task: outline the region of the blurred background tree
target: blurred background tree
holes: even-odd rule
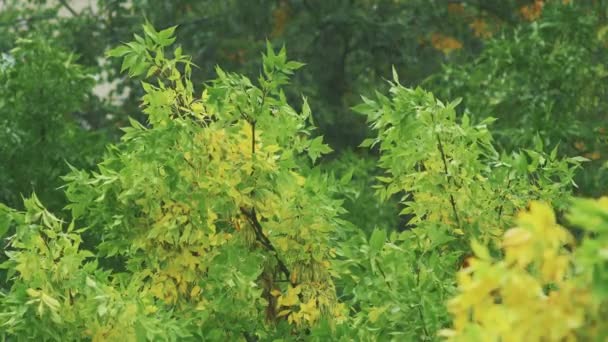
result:
[[[120,65],[101,58],[105,50],[129,39],[145,20],[160,28],[176,25],[180,42],[198,67],[192,78],[199,86],[214,76],[214,65],[251,76],[259,73],[259,57],[267,39],[276,45],[286,44],[291,57],[307,64],[296,76],[286,95],[295,105],[303,94],[308,98],[319,130],[336,152],[322,161],[339,174],[349,169],[365,167],[370,178],[365,182],[357,172],[351,194],[359,194],[361,185],[370,183],[374,176],[373,155],[365,155],[356,148],[369,132],[363,118],[350,109],[359,102],[361,95],[372,96],[375,90],[384,91],[393,66],[405,86],[426,86],[446,100],[465,97],[463,109],[471,112],[475,121],[490,116],[498,117],[497,132],[500,145],[507,154],[513,147],[532,144],[536,135],[548,150],[559,143],[563,154],[585,154],[592,162],[592,170],[581,176],[581,193],[596,194],[605,188],[605,178],[606,121],[607,1],[527,0],[486,1],[470,0],[177,0],[101,0],[86,2],[62,0],[5,0],[0,16],[1,51],[9,51],[17,37],[34,34],[52,41],[57,48],[75,53],[74,59],[94,73],[103,90],[91,91],[81,109],[70,113],[92,131],[104,130],[111,141],[130,116],[139,119],[139,89],[119,75]],[[381,204],[368,205],[372,194],[345,197],[348,208],[359,213],[356,224],[367,227],[391,212],[399,212],[396,202],[387,204],[386,210],[376,210]],[[406,221],[398,224],[403,230]]]
[[[487,41],[482,52],[465,64],[447,64],[423,84],[445,99],[463,98],[463,109],[477,121],[491,116],[497,119],[494,128],[498,142],[504,151],[537,146],[552,149],[557,146],[560,153],[566,155],[581,155],[590,160],[576,179],[580,186],[579,195],[598,196],[605,192],[608,175],[606,171],[608,108],[608,62],[606,8],[605,3],[595,1],[596,6],[575,6],[568,3],[528,6],[522,8],[521,13],[524,19],[531,22],[502,32],[493,39]]]
[[[77,112],[85,110],[89,101],[94,80],[87,70],[74,62],[74,56],[53,46],[50,42],[34,37],[30,39],[22,38],[16,41],[14,48],[0,57],[0,142],[0,178],[3,184],[0,188],[0,202],[18,208],[22,208],[22,197],[28,197],[34,192],[56,211],[62,208],[65,201],[62,191],[56,189],[63,184],[59,178],[69,171],[68,163],[76,167],[86,168],[93,166],[103,151],[105,141],[102,129],[93,131],[86,122],[79,120]]]

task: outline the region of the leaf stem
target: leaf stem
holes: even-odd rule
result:
[[[449,174],[446,155],[443,146],[442,142],[438,133],[435,133],[438,147],[442,160],[444,169],[444,172],[449,183],[451,179]],[[456,206],[455,200],[452,193],[449,194],[449,195],[451,207],[452,207],[454,217],[456,221],[457,227],[461,227],[460,221],[458,213]]]

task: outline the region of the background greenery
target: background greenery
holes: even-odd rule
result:
[[[362,1],[269,0],[247,1],[139,1],[101,0],[93,7],[73,9],[67,1],[8,1],[0,15],[0,29],[3,35],[2,50],[9,51],[19,37],[38,35],[56,49],[75,54],[75,60],[102,81],[119,80],[116,92],[129,88],[128,98],[119,105],[86,93],[89,99],[73,112],[95,130],[105,129],[110,135],[127,122],[127,116],[139,118],[138,99],[142,94],[134,84],[120,76],[118,62],[100,59],[105,50],[129,39],[146,19],[157,27],[178,26],[176,33],[185,38],[181,43],[196,65],[193,77],[195,86],[215,76],[214,65],[221,65],[228,70],[254,76],[260,68],[258,56],[268,38],[275,46],[288,45],[292,58],[307,64],[295,77],[287,91],[288,98],[293,101],[303,94],[308,98],[321,133],[337,153],[355,149],[368,133],[363,117],[354,115],[350,108],[358,103],[361,95],[372,95],[374,91],[386,89],[392,66],[397,70],[403,84],[413,86],[421,84],[437,92],[443,98],[465,97],[465,108],[479,118],[490,116],[498,118],[496,134],[506,149],[529,143],[538,134],[548,148],[560,143],[564,153],[580,152],[593,160],[595,170],[606,160],[600,151],[606,139],[602,125],[605,120],[605,46],[606,5],[604,1],[584,1],[568,6],[542,6],[540,1]],[[583,194],[600,194],[592,188],[606,173],[599,171],[582,176]]]
[[[465,286],[454,278],[462,263],[472,256],[487,261],[482,247],[471,248],[471,240],[490,247],[495,267],[503,267],[499,236],[516,221],[515,213],[535,199],[550,202],[557,211],[557,221],[567,226],[577,239],[592,235],[572,261],[596,270],[587,281],[571,276],[568,281],[606,290],[597,284],[606,263],[593,258],[605,236],[590,227],[603,204],[577,203],[567,221],[563,216],[571,202],[570,194],[595,198],[607,193],[608,175],[608,2],[604,0],[499,1],[405,0],[176,0],[99,0],[91,6],[77,7],[69,1],[5,0],[0,17],[0,203],[6,204],[0,217],[0,236],[13,234],[28,225],[52,238],[63,230],[62,218],[88,228],[66,237],[54,253],[70,256],[71,285],[56,285],[57,279],[8,279],[24,260],[3,253],[0,286],[5,299],[0,316],[19,311],[24,322],[5,321],[16,331],[36,322],[24,310],[27,296],[44,299],[42,292],[24,292],[48,283],[56,295],[87,283],[82,306],[95,306],[95,295],[103,294],[116,309],[149,307],[149,298],[129,298],[149,273],[185,246],[158,246],[152,261],[139,254],[141,238],[122,231],[156,210],[193,205],[188,186],[179,182],[184,161],[166,155],[187,138],[158,123],[160,90],[141,83],[161,81],[186,99],[199,101],[224,113],[261,98],[259,113],[269,117],[258,124],[271,134],[262,140],[291,153],[277,166],[259,166],[268,178],[253,185],[246,180],[236,188],[261,187],[274,194],[297,193],[284,199],[297,212],[304,203],[316,205],[307,209],[319,215],[317,224],[338,226],[332,234],[321,229],[312,241],[322,247],[324,280],[337,291],[335,301],[348,306],[343,324],[306,317],[296,329],[280,319],[275,331],[262,323],[262,311],[272,288],[261,286],[262,294],[237,287],[228,295],[221,291],[222,274],[235,267],[234,281],[261,281],[273,266],[253,266],[268,255],[253,247],[249,269],[239,267],[238,250],[248,243],[231,240],[217,252],[216,269],[196,275],[210,277],[209,298],[238,298],[239,303],[213,302],[210,317],[202,317],[194,306],[169,307],[193,321],[182,321],[168,312],[151,317],[148,311],[137,324],[149,330],[148,338],[175,338],[193,334],[194,320],[208,327],[228,319],[236,323],[234,330],[213,331],[211,340],[234,337],[270,339],[290,334],[299,338],[372,339],[389,336],[395,339],[437,339],[437,332],[457,320],[452,332],[466,340],[483,328],[458,326],[458,309],[445,310],[445,302]],[[139,49],[169,49],[169,40],[159,44],[156,30],[172,27],[181,50],[174,64],[133,54],[132,59],[109,58],[105,51],[133,40],[133,32],[147,39]],[[5,240],[6,249],[33,258],[42,251],[28,234]],[[61,329],[47,328],[58,321],[53,315],[28,337],[57,336],[80,329],[77,319]],[[191,72],[179,68],[179,77],[154,71],[146,76],[150,63],[166,63],[171,71],[185,56]],[[311,113],[305,123],[272,123],[272,112]],[[289,58],[306,64],[286,67],[266,44],[288,48]],[[226,204],[209,208],[228,222],[238,221],[238,210]],[[302,194],[284,184],[286,178],[295,181],[288,169],[308,180]],[[275,238],[293,245],[310,243],[288,235],[276,222]],[[592,322],[606,311],[606,306],[587,309],[588,326],[605,333]],[[99,321],[99,336],[120,330],[117,321]],[[82,239],[83,248],[93,251],[100,266],[84,263],[87,251],[77,252]],[[226,144],[240,146],[241,133],[228,129]],[[178,109],[168,115],[199,133]],[[290,269],[312,261],[287,254]],[[163,164],[171,179],[158,178],[151,170]],[[137,192],[144,177],[158,192]],[[149,129],[142,139],[130,141],[133,130]],[[285,299],[296,292],[295,287],[278,287]],[[523,226],[555,228],[552,224],[523,222]],[[270,226],[281,215],[261,214]],[[231,314],[232,307],[246,307],[242,317]],[[171,193],[159,209],[154,198]],[[280,135],[289,132],[303,139],[294,142]],[[202,216],[180,212],[186,219],[207,220]],[[121,187],[110,184],[115,174],[120,174]],[[214,117],[215,124],[240,118]],[[184,77],[183,89],[176,87],[175,78]],[[244,167],[234,159],[227,169]],[[77,315],[79,308],[74,307],[64,315]],[[98,288],[88,283],[91,278],[103,285]],[[151,221],[168,223],[153,215]],[[249,117],[243,124],[256,125]]]
[[[319,132],[336,152],[327,158],[355,162],[353,158],[373,158],[375,153],[363,155],[357,145],[369,134],[364,117],[353,114],[351,107],[358,103],[361,95],[369,96],[388,87],[387,80],[394,66],[405,86],[423,85],[445,99],[465,98],[462,110],[472,113],[474,121],[490,116],[498,119],[494,126],[495,135],[504,150],[533,145],[536,138],[549,149],[557,145],[565,155],[581,154],[591,160],[589,170],[577,175],[580,194],[600,195],[606,175],[604,147],[606,143],[606,39],[606,5],[604,0],[573,2],[561,7],[556,0],[543,5],[543,1],[358,1],[272,0],[244,1],[143,1],[99,0],[95,6],[73,9],[67,1],[7,1],[0,16],[3,52],[14,48],[18,38],[37,36],[58,53],[73,53],[73,62],[84,66],[83,72],[96,78],[97,82],[115,82],[118,86],[107,96],[100,97],[81,86],[84,100],[61,113],[71,115],[91,132],[102,132],[111,142],[118,137],[118,129],[126,124],[128,116],[143,120],[137,104],[142,93],[135,80],[127,80],[119,74],[119,62],[101,58],[105,50],[129,39],[146,19],[157,27],[177,25],[184,51],[191,55],[194,63],[193,82],[196,87],[215,76],[214,65],[250,76],[256,75],[260,67],[258,57],[268,39],[276,46],[286,43],[293,59],[307,63],[296,75],[285,93],[293,104],[302,94],[308,98]],[[27,194],[33,189],[46,186],[14,180],[19,193]],[[75,155],[44,153],[72,161]],[[345,151],[353,151],[350,157],[339,157]],[[32,119],[38,109],[28,110]],[[16,168],[15,173],[31,179]],[[48,189],[57,185],[49,181]]]

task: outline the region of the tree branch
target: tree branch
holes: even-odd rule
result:
[[[280,258],[276,249],[268,238],[263,232],[263,228],[260,223],[254,208],[249,212],[246,209],[241,207],[240,210],[242,214],[246,217],[253,228],[256,236],[257,241],[261,243],[266,249],[274,253],[276,259],[280,270],[289,280],[291,274],[289,270],[285,264]]]
[[[252,133],[251,142],[251,147],[252,163],[253,163],[255,159],[256,143],[255,138],[256,122],[254,121],[250,123],[251,127],[251,135]]]
[[[430,336],[428,331],[424,314],[421,303],[417,307],[420,319],[421,319],[423,331],[426,337]],[[419,292],[420,280],[420,269],[417,264],[415,267],[416,271],[416,288]]]
[[[380,265],[381,264],[376,264],[377,268],[380,272],[385,282],[385,283],[389,289],[390,290],[392,290],[392,288],[389,282],[388,282],[386,274]]]
[[[449,183],[450,177],[447,164],[447,160],[439,134],[436,134],[436,138],[438,145],[439,152],[440,152],[444,168],[444,172]],[[450,193],[449,195],[451,207],[452,207],[454,217],[459,228],[460,226],[461,228],[458,212],[456,206],[455,200],[453,196],[454,195]]]
[[[59,0],[59,3],[69,11],[74,17],[78,17],[79,15],[67,2],[66,0]]]
[[[502,216],[504,202],[506,199],[506,194],[507,193],[503,194],[501,204],[498,210],[498,214],[497,212],[498,218],[498,219],[499,224]],[[508,184],[507,182],[506,190],[508,190],[510,186],[512,179],[509,179]]]
[[[256,336],[252,335],[247,332],[243,332],[243,336],[247,342],[254,342],[258,341],[258,338]]]

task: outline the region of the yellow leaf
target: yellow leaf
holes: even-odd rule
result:
[[[296,283],[298,279],[298,274],[297,270],[293,270],[290,275],[290,280],[292,283]]]
[[[192,111],[196,113],[202,113],[204,109],[204,107],[201,103],[197,102],[196,102],[191,105],[191,107]]]
[[[287,1],[284,0],[280,2],[278,7],[272,12],[273,22],[273,28],[271,34],[272,37],[276,37],[281,36],[286,26],[286,24],[289,18],[289,6]]]
[[[138,308],[137,304],[133,303],[130,303],[125,306],[123,311],[121,315],[119,316],[119,320],[125,324],[130,324],[136,320],[138,315]]]
[[[301,287],[299,285],[295,287],[290,286],[288,290],[286,295],[279,297],[278,304],[280,306],[292,306],[296,305],[300,302],[298,296],[298,295],[301,291]]]
[[[149,305],[145,307],[144,311],[146,314],[150,314],[154,313],[158,311],[158,308],[156,306],[152,305]]]
[[[193,297],[197,296],[201,291],[201,288],[197,285],[195,285],[192,289],[190,293],[190,296]]]
[[[512,228],[507,231],[504,235],[503,240],[503,244],[502,242],[503,247],[510,247],[519,246],[525,244],[531,240],[532,234],[528,230],[521,228]]]
[[[194,270],[199,262],[198,258],[193,255],[189,250],[184,250],[180,256],[179,259],[179,264],[188,268]]]
[[[465,13],[465,9],[462,3],[449,3],[448,6],[448,13],[452,14],[456,14],[461,15]]]
[[[151,286],[150,291],[154,296],[158,298],[162,298],[164,294],[164,287],[162,282],[157,282]]]
[[[320,315],[320,311],[317,307],[316,300],[313,298],[306,303],[302,303],[300,306],[300,312],[305,319],[311,323],[313,323],[317,320]]]
[[[291,174],[295,177],[297,185],[302,186],[305,184],[306,179],[297,173],[292,171],[291,170]]]
[[[373,323],[375,323],[384,312],[386,311],[387,307],[385,306],[381,307],[375,307],[370,310],[368,314],[369,320]]]
[[[283,310],[278,313],[278,317],[282,317],[287,315],[292,312],[290,311],[292,310],[287,309],[285,310]]]
[[[300,311],[302,312],[309,313],[313,312],[317,310],[316,302],[317,301],[313,298],[306,303],[302,303],[300,306]]]
[[[278,249],[283,252],[286,252],[290,250],[290,241],[288,238],[284,237],[280,237],[276,239],[275,244]]]
[[[438,335],[439,337],[448,338],[453,338],[457,336],[457,332],[451,329],[441,329],[440,331],[439,329]]]
[[[29,287],[26,291],[29,296],[34,297],[39,297],[40,295],[40,291],[30,288]]]
[[[474,252],[476,257],[482,260],[486,260],[487,261],[491,260],[491,257],[487,248],[485,245],[483,245],[476,240],[475,239],[471,241],[471,247]]]
[[[269,145],[265,147],[264,150],[270,154],[273,154],[277,152],[281,149],[280,146],[276,145]]]
[[[42,301],[50,308],[55,311],[59,309],[60,305],[59,301],[49,296],[44,293],[42,293],[41,296]]]

